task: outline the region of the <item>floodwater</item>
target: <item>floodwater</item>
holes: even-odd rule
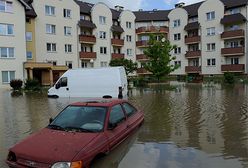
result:
[[[122,144],[108,155],[97,161],[93,167],[98,168],[203,168],[248,168],[248,85],[236,85],[232,87],[226,87],[219,85],[192,84],[176,83],[177,89],[172,91],[165,90],[163,86],[152,86],[148,88],[140,89],[134,89],[130,92],[129,101],[145,111],[145,122],[143,126]],[[77,101],[76,99],[48,99],[46,94],[34,94],[28,93],[21,95],[14,95],[10,92],[5,90],[0,90],[0,167],[3,168],[7,167],[4,162],[7,154],[7,149],[24,138],[46,126],[50,117],[54,117],[61,110],[70,102]]]

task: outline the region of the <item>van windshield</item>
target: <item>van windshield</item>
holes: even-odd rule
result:
[[[66,131],[85,132],[98,132],[102,131],[104,127],[104,123],[107,110],[108,109],[104,107],[84,106],[69,106],[63,110],[54,120],[51,124],[48,125],[48,128]]]

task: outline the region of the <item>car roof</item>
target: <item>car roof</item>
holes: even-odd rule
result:
[[[90,99],[85,101],[79,102],[78,102],[70,104],[72,106],[95,106],[108,107],[118,104],[125,102],[127,102],[126,100],[120,99]]]

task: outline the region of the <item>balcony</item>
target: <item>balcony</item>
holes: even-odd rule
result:
[[[201,57],[201,51],[199,50],[197,51],[187,51],[185,55],[186,58],[196,58]]]
[[[185,44],[190,44],[199,43],[201,41],[201,37],[199,36],[195,36],[191,37],[185,36]]]
[[[221,68],[222,72],[244,72],[245,68],[245,65],[243,64],[232,64],[228,65],[222,65]]]
[[[92,35],[80,35],[79,38],[80,43],[95,44],[96,42],[96,37]]]
[[[124,44],[124,40],[122,39],[111,39],[111,44],[114,46],[123,46]]]
[[[185,68],[185,72],[188,73],[200,73],[201,71],[201,66],[186,66]]]
[[[240,38],[244,38],[245,32],[244,34],[244,30],[233,30],[231,31],[226,31],[221,34],[221,38],[224,39],[229,39]]]
[[[124,54],[114,53],[112,53],[111,57],[112,55],[112,59],[124,59]]]
[[[96,59],[96,52],[80,52],[80,59],[88,60],[92,59]]]
[[[148,57],[147,56],[143,54],[138,54],[140,55],[136,55],[136,60],[141,61],[147,61],[148,59]]]
[[[141,48],[142,47],[148,47],[148,42],[150,41],[146,41],[142,40],[144,41],[138,41],[136,42],[136,46]]]
[[[138,68],[137,70],[137,74],[142,75],[150,74],[152,73],[148,71],[144,68]]]
[[[221,54],[225,56],[240,55],[244,55],[244,47],[237,47],[233,48],[222,48],[221,50]]]
[[[136,30],[136,34],[141,34],[156,33],[162,33],[166,34],[164,33],[169,33],[169,28],[165,26],[157,27],[159,26],[150,26],[148,27],[141,27],[137,29]]]

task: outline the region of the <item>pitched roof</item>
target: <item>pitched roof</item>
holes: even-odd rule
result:
[[[90,14],[91,10],[94,5],[94,4],[89,3],[80,1],[79,0],[75,0],[75,2],[79,5],[80,9],[80,13],[83,14],[91,15]]]
[[[193,23],[189,23],[185,26],[184,30],[188,31],[189,30],[199,29],[200,26],[199,22],[191,22]]]
[[[227,15],[223,16],[225,17],[221,19],[221,24],[229,24],[240,23],[245,22],[248,20],[240,13],[236,13],[238,14]]]
[[[37,15],[32,5],[33,1],[34,0],[24,0],[30,7],[30,9],[28,10],[26,10],[26,17],[30,18],[34,18],[38,16]]]
[[[159,10],[155,11],[138,11],[134,12],[134,13],[136,17],[136,22],[152,21],[167,21],[169,20],[168,15],[170,11],[171,10]]]
[[[120,26],[112,25],[111,30],[114,32],[123,33],[124,31],[122,27]]]
[[[26,9],[31,9],[29,5],[27,4],[25,0],[18,0],[25,8]]]
[[[92,29],[96,28],[96,26],[92,21],[86,20],[80,20],[78,24],[79,24],[79,26]]]
[[[238,7],[247,5],[248,1],[246,0],[221,0],[224,4],[227,10],[228,9]]]

